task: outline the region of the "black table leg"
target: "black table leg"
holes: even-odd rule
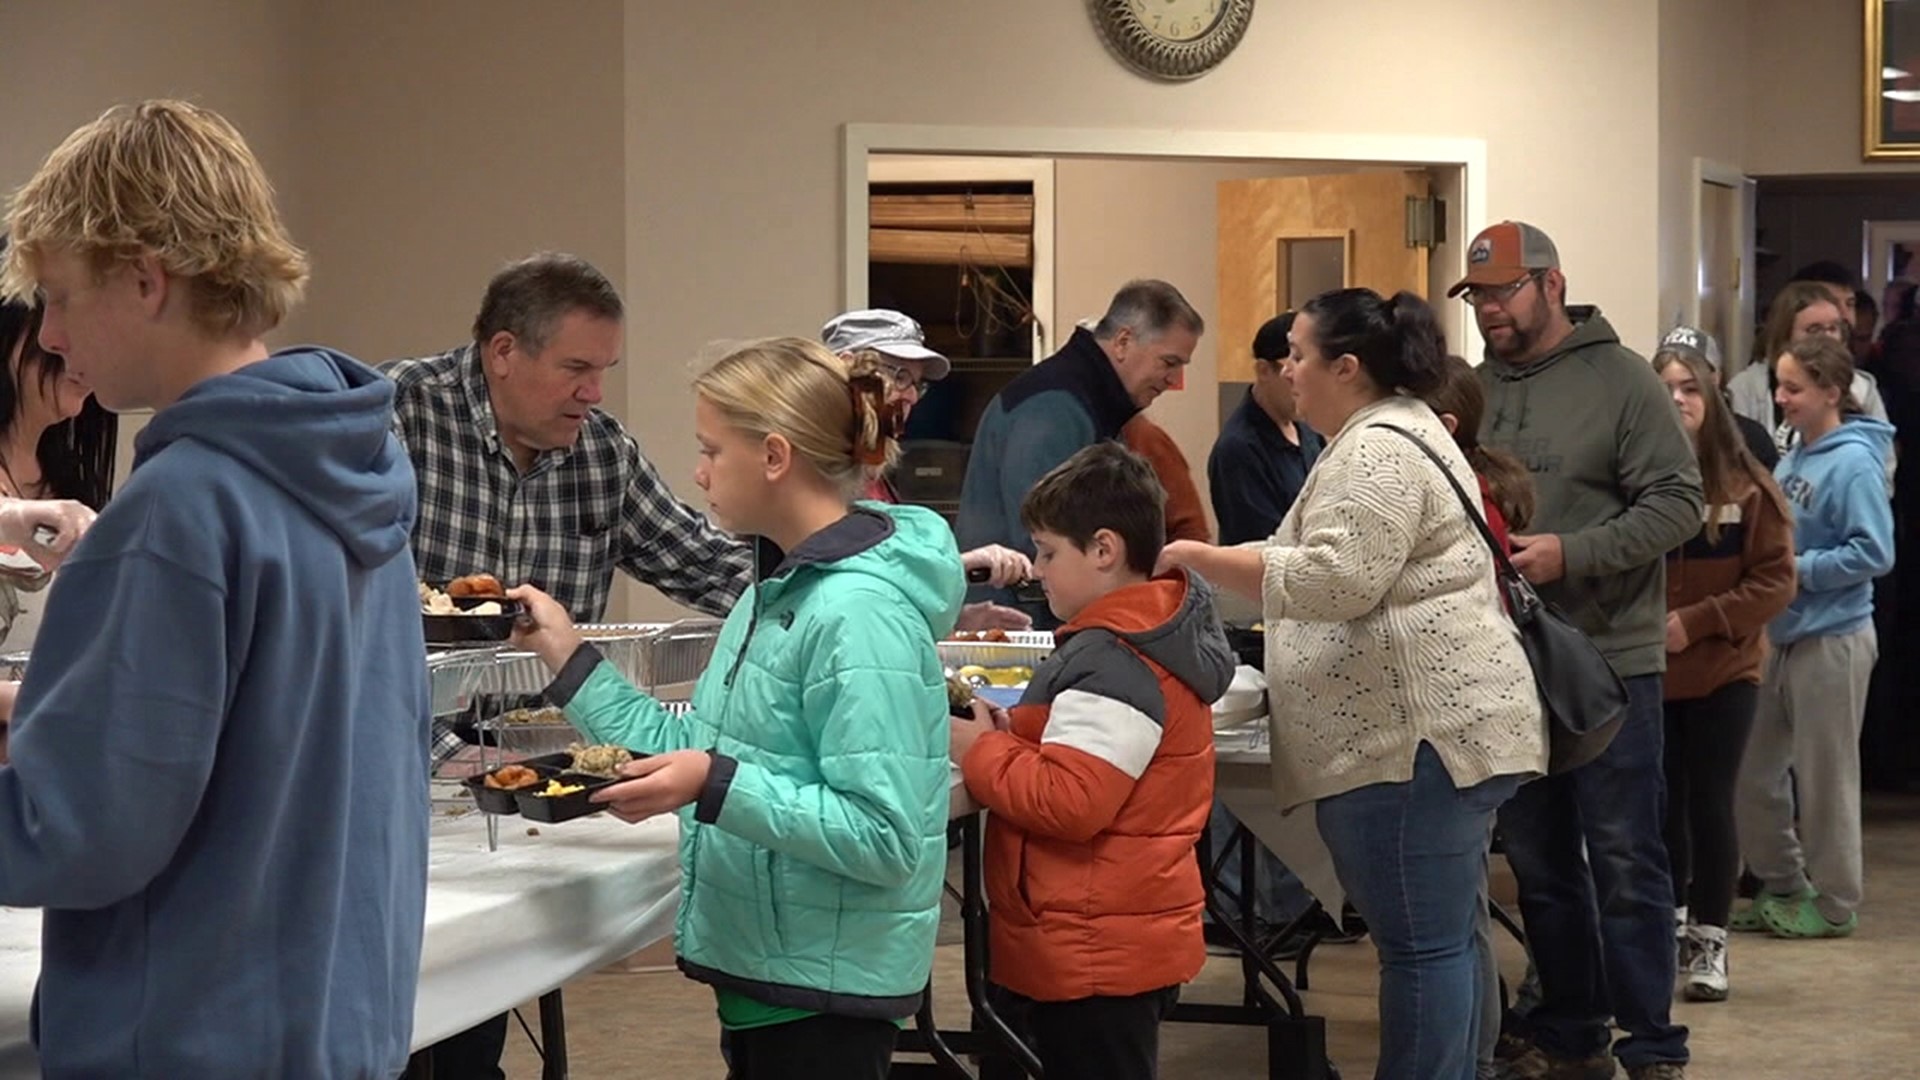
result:
[[[562,991],[558,988],[539,998],[538,1007],[543,1046],[542,1080],[566,1080],[568,1073],[568,1057]]]

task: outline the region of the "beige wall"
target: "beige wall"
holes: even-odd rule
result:
[[[1695,157],[1741,168],[1747,152],[1749,108],[1748,37],[1760,35],[1746,16],[1749,0],[1661,0],[1659,12],[1659,151],[1658,164],[1659,224],[1658,232],[1659,286],[1656,333],[1678,323],[1698,289],[1693,252],[1693,174]],[[1625,341],[1643,353],[1653,350],[1654,337]]]
[[[1857,0],[1751,0],[1748,78],[1751,125],[1745,161],[1751,176],[1903,172],[1920,171],[1920,162],[1866,164],[1862,157],[1862,130],[1864,5]],[[1689,3],[1697,0],[1667,0],[1671,3]]]

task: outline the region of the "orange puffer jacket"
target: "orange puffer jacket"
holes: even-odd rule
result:
[[[1205,962],[1200,918],[1205,897],[1193,848],[1207,822],[1213,789],[1214,756],[1210,705],[1226,691],[1235,664],[1205,581],[1179,572],[1108,593],[1057,631],[1058,647],[1036,672],[1012,717],[1011,730],[983,735],[961,763],[969,792],[989,810],[985,872],[991,911],[992,981],[1041,1002],[1132,995],[1189,981]]]

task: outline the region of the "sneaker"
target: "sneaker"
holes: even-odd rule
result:
[[[1629,1080],[1685,1080],[1685,1065],[1681,1063],[1667,1062],[1657,1062],[1630,1067],[1627,1071]]]
[[[1606,1050],[1585,1059],[1571,1060],[1557,1058],[1534,1046],[1521,1056],[1498,1063],[1502,1080],[1612,1080],[1616,1073],[1614,1058]]]
[[[1694,942],[1690,926],[1683,922],[1678,922],[1675,929],[1676,963],[1676,972],[1682,975],[1687,972],[1693,962]]]
[[[1837,938],[1850,937],[1858,927],[1857,914],[1850,914],[1844,922],[1836,924],[1828,920],[1818,909],[1811,892],[1796,898],[1769,897],[1759,904],[1760,917],[1770,932],[1776,937],[1794,939]]]
[[[1725,929],[1707,926],[1690,927],[1687,943],[1688,963],[1682,970],[1684,980],[1683,995],[1686,1000],[1696,1002],[1717,1002],[1727,1000],[1729,989],[1727,955],[1727,933]]]

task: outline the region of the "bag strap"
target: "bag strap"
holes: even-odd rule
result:
[[[1395,424],[1381,422],[1367,425],[1392,431],[1414,443],[1437,468],[1455,492],[1468,518],[1476,527],[1492,555],[1497,568],[1504,579],[1524,579],[1513,566],[1492,532],[1483,515],[1476,507],[1464,487],[1453,474],[1444,461],[1427,443],[1416,434]]]

